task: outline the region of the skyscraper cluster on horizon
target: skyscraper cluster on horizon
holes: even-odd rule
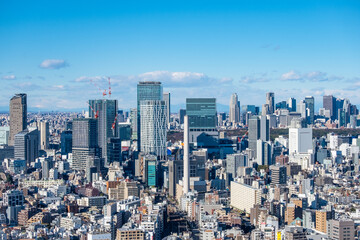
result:
[[[110,97],[88,100],[88,109],[82,113],[27,113],[27,95],[23,93],[14,95],[10,100],[10,115],[1,118],[0,137],[0,163],[3,198],[0,204],[4,211],[0,211],[0,228],[22,226],[26,231],[17,234],[23,238],[35,235],[30,231],[36,225],[40,230],[45,223],[50,228],[49,239],[60,239],[64,236],[92,239],[154,239],[159,240],[171,235],[180,239],[223,239],[230,239],[235,236],[239,239],[298,239],[312,238],[349,239],[360,233],[355,227],[358,214],[355,210],[346,215],[342,206],[347,204],[355,209],[359,207],[356,179],[360,178],[360,137],[356,135],[345,135],[350,129],[356,133],[360,124],[359,111],[347,100],[323,95],[323,107],[315,111],[315,97],[308,96],[297,102],[295,98],[277,102],[273,92],[265,93],[262,107],[250,104],[240,106],[241,94],[233,93],[230,97],[228,113],[217,112],[217,98],[186,98],[184,102],[186,108],[171,114],[171,93],[163,91],[163,83],[155,81],[142,81],[137,84],[137,104],[129,112],[122,110],[119,101]],[[338,197],[334,197],[334,189],[338,189]],[[332,132],[337,127],[337,133]]]

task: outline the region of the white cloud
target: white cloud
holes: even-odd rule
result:
[[[319,71],[315,71],[304,73],[300,73],[293,70],[290,71],[281,75],[281,79],[285,81],[309,81],[316,82],[331,81],[342,80],[343,78],[344,77],[334,76],[328,76],[328,74],[324,72]]]
[[[41,68],[48,69],[58,69],[63,68],[69,66],[69,65],[65,60],[57,59],[45,59],[40,65]]]
[[[16,78],[16,76],[14,75],[6,75],[2,77],[2,79],[7,80],[15,80]]]
[[[294,70],[290,70],[292,71],[285,73],[281,75],[281,79],[284,80],[300,80],[302,78],[300,74],[296,73]]]

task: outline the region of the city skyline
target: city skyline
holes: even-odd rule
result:
[[[63,2],[59,4],[44,2],[34,3],[23,1],[21,5],[9,2],[0,3],[4,10],[0,18],[0,34],[7,37],[1,39],[0,78],[3,86],[0,92],[0,111],[7,111],[9,98],[15,93],[26,92],[29,97],[28,105],[30,111],[73,110],[87,109],[87,99],[101,98],[101,93],[89,80],[95,81],[102,89],[108,89],[107,76],[112,78],[112,99],[118,99],[120,109],[129,109],[136,106],[136,84],[140,81],[162,81],[165,91],[171,92],[174,109],[185,106],[185,99],[193,97],[216,97],[219,104],[227,106],[232,93],[238,93],[241,104],[263,105],[266,92],[274,91],[276,103],[294,96],[299,100],[314,95],[316,111],[322,103],[322,96],[331,94],[337,97],[349,98],[354,104],[360,104],[360,98],[357,93],[360,85],[359,50],[360,31],[357,27],[360,22],[360,4],[356,1],[321,1],[317,2],[305,1],[288,3],[283,1],[231,2],[224,4],[209,2],[186,3],[181,4],[161,2],[151,3],[124,3],[108,2],[104,5]]]

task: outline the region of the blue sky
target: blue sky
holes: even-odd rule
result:
[[[112,98],[119,98],[119,107],[126,109],[136,106],[136,83],[141,80],[159,80],[163,82],[164,90],[172,92],[172,102],[176,107],[184,104],[186,97],[216,97],[219,104],[228,105],[232,92],[237,92],[241,103],[261,105],[265,100],[265,92],[274,91],[277,102],[293,96],[300,100],[309,95],[315,96],[317,106],[322,106],[322,94],[333,94],[338,97],[349,98],[352,103],[360,104],[360,6],[360,1],[303,1],[265,1],[84,1],[0,1],[0,82],[0,109],[7,109],[10,97],[17,92],[27,92],[29,105],[32,109],[47,110],[70,110],[86,108],[88,99],[101,98],[101,93],[90,81],[96,82],[99,87],[108,88],[106,77],[110,76],[112,80]]]

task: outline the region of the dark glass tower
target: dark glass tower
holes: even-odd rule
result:
[[[100,100],[89,100],[89,118],[95,118],[97,114],[98,141],[98,145],[102,150],[102,156],[105,160],[105,165],[108,166],[112,162],[118,159],[111,159],[108,155],[109,151],[108,150],[108,145],[112,141],[117,141],[113,139],[110,142],[109,138],[114,138],[118,137],[118,126],[116,117],[118,108],[118,100],[102,99]]]

